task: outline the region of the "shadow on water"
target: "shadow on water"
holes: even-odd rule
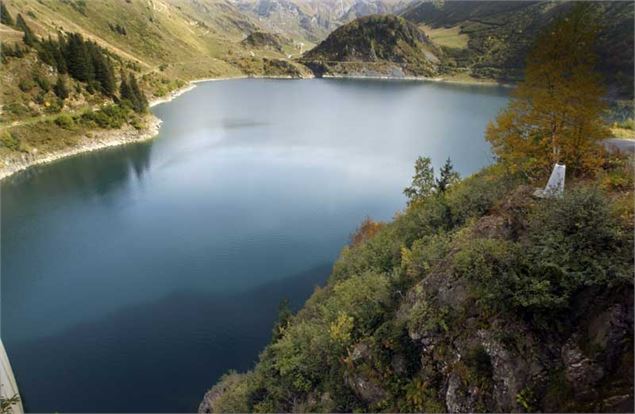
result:
[[[33,189],[41,190],[40,194],[49,194],[74,196],[78,195],[87,198],[95,196],[105,196],[124,186],[134,177],[141,179],[150,166],[151,154],[153,143],[150,141],[125,145],[77,155],[54,163],[30,168],[7,179],[7,186],[3,185],[3,190],[10,186],[12,195],[20,196],[19,189],[24,188],[31,194],[38,194]],[[19,185],[27,181],[29,185]]]
[[[215,383],[223,373],[230,369],[242,371],[253,366],[259,353],[269,340],[278,305],[283,298],[289,298],[291,307],[296,311],[310,295],[316,285],[323,284],[331,269],[331,265],[326,263],[300,274],[256,287],[234,295],[187,292],[175,293],[155,302],[123,309],[103,319],[78,325],[59,334],[35,341],[7,346],[16,372],[30,372],[17,380],[25,398],[25,410],[35,412],[195,412],[205,391]],[[37,366],[39,372],[31,372]]]

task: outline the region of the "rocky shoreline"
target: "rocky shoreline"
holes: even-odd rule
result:
[[[128,124],[122,128],[113,130],[101,130],[91,131],[92,137],[84,136],[80,138],[79,144],[74,147],[46,154],[20,154],[10,159],[3,160],[3,165],[0,169],[0,181],[18,172],[33,166],[49,163],[60,159],[78,154],[131,143],[145,141],[154,138],[158,133],[162,120],[151,114],[146,117],[146,127],[138,130]]]

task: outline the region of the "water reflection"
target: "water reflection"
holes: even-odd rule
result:
[[[191,291],[175,292],[154,302],[127,307],[89,323],[81,323],[58,334],[25,343],[15,344],[9,349],[15,371],[37,370],[37,375],[19,377],[26,411],[88,412],[194,412],[208,386],[214,383],[220,375],[230,369],[246,370],[251,367],[268,340],[277,312],[277,306],[282,298],[289,298],[292,309],[298,309],[316,285],[323,283],[330,271],[330,264],[323,264],[300,274],[278,281],[269,283],[232,295],[213,294]],[[193,354],[198,358],[187,358]]]
[[[78,196],[89,199],[96,196],[103,197],[127,185],[133,177],[140,181],[150,166],[153,142],[149,141],[118,147],[109,148],[94,152],[81,154],[50,164],[33,167],[11,177],[2,183],[3,202],[11,203],[16,202],[20,208],[29,205],[27,197],[30,195],[39,197],[43,194],[55,195],[55,197],[73,197]]]

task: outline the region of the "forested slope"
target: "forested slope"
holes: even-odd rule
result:
[[[557,18],[569,12],[576,2],[494,1],[490,2],[470,1],[449,1],[445,2],[419,2],[408,7],[401,15],[412,22],[423,25],[425,31],[433,31],[445,28],[455,28],[454,37],[467,36],[467,43],[458,47],[444,47],[444,51],[453,59],[457,68],[466,70],[471,76],[508,81],[521,80],[526,56],[537,35]],[[613,96],[633,97],[634,11],[633,2],[627,1],[601,2],[590,2],[601,32],[595,47],[599,55],[599,68],[611,90]]]

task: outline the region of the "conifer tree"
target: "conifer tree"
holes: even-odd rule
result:
[[[62,76],[58,76],[57,81],[54,87],[54,92],[60,99],[64,100],[69,97],[69,92],[65,82]]]
[[[123,101],[127,101],[132,104],[133,99],[131,89],[126,75],[122,70],[120,74],[120,77],[121,81],[119,90],[120,98]]]
[[[80,33],[70,33],[69,35],[65,51],[65,58],[67,65],[69,74],[74,78],[80,81],[86,82],[94,80],[94,70],[91,59],[84,41]]]
[[[29,27],[24,19],[21,14],[17,14],[16,27],[24,32],[23,39],[24,43],[29,46],[33,46],[37,43],[37,39],[35,35]]]
[[[145,95],[141,90],[135,77],[131,73],[130,78],[130,88],[134,97],[133,106],[136,112],[142,113],[146,111],[148,107],[148,103],[147,99]]]
[[[460,175],[454,169],[450,158],[448,158],[445,163],[440,170],[440,177],[436,181],[436,187],[439,192],[444,192],[450,187],[456,183],[460,180]]]
[[[114,96],[116,88],[113,69],[110,60],[97,45],[91,42],[89,46],[91,58],[94,69],[95,79],[99,84],[102,93],[110,97]]]
[[[8,11],[4,3],[5,2],[0,2],[0,23],[1,23],[8,26],[14,26],[15,23],[12,17]]]

